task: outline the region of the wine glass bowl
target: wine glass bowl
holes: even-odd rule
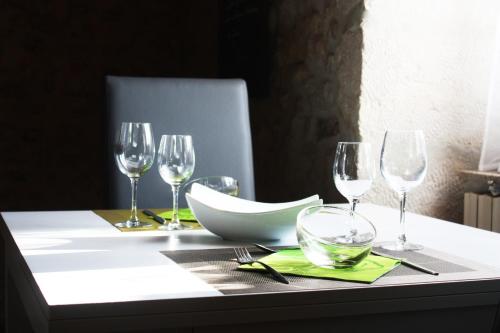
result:
[[[158,167],[161,178],[172,187],[173,197],[173,213],[171,222],[166,226],[162,226],[158,229],[177,230],[188,229],[180,223],[178,216],[178,195],[180,186],[190,178],[194,172],[195,162],[195,155],[191,136],[187,135],[162,135],[158,153]]]
[[[408,192],[422,183],[426,175],[427,167],[427,159],[423,132],[419,131],[412,132],[400,131],[387,131],[385,136],[381,154],[381,172],[383,177],[391,188],[398,192]]]
[[[139,221],[137,214],[137,188],[139,179],[150,169],[154,162],[155,154],[155,147],[153,134],[151,124],[147,123],[123,122],[118,132],[114,146],[114,154],[116,163],[120,171],[125,175],[130,178],[132,191],[131,210],[131,217],[126,221],[115,224],[117,227],[124,228],[151,227],[151,223]]]
[[[406,240],[405,211],[407,193],[422,183],[426,175],[428,162],[425,144],[425,140],[423,132],[419,130],[413,131],[388,130],[385,134],[381,152],[380,165],[381,172],[383,177],[391,188],[398,193],[400,201],[400,224],[401,230],[397,241],[382,244],[383,248],[394,251],[419,250],[423,248],[421,245],[410,243]]]
[[[371,188],[373,180],[373,167],[371,151],[371,146],[369,143],[357,142],[338,142],[334,164],[334,183],[340,193],[350,201],[358,199]]]

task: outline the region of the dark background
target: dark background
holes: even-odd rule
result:
[[[0,210],[53,210],[107,208],[104,141],[105,98],[104,75],[176,77],[244,77],[248,83],[251,106],[269,95],[269,77],[272,64],[272,45],[267,20],[269,1],[167,1],[163,0],[133,1],[90,0],[82,1],[0,0],[0,84],[1,136],[0,145],[1,161]],[[272,148],[267,143],[265,148],[254,139],[254,153],[257,199],[276,201],[291,199],[274,191],[279,172],[267,163],[259,163],[259,150]],[[258,115],[251,111],[252,131],[261,133],[266,130]],[[300,192],[290,196],[300,197]]]

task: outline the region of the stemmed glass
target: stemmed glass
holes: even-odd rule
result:
[[[144,175],[151,167],[154,161],[155,153],[155,147],[153,134],[151,124],[147,123],[123,122],[117,135],[114,147],[115,160],[118,167],[121,172],[130,178],[132,191],[131,214],[129,219],[124,222],[116,223],[115,226],[122,228],[152,227],[150,223],[138,221],[137,212],[137,188],[140,177]]]
[[[195,165],[195,154],[192,141],[192,137],[188,135],[162,135],[158,153],[158,162],[159,172],[163,180],[167,183],[171,185],[173,194],[173,213],[171,222],[166,226],[162,226],[158,229],[176,230],[188,229],[190,228],[181,224],[178,217],[178,196],[180,186],[192,176]]]
[[[340,193],[349,201],[350,205],[352,219],[351,222],[351,236],[356,235],[355,217],[354,212],[361,196],[369,190],[372,184],[373,178],[373,159],[371,151],[371,144],[363,142],[339,142],[337,146],[333,171],[335,185]]]
[[[407,242],[405,226],[405,206],[408,192],[423,182],[427,171],[427,156],[424,135],[421,130],[411,131],[404,131],[388,130],[385,134],[381,153],[380,166],[383,177],[388,182],[389,186],[399,194],[400,204],[400,234],[396,242],[388,242],[381,245],[383,248],[394,251],[419,250],[424,248],[420,245]]]

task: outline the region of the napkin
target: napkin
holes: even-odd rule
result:
[[[186,221],[191,221],[195,222],[197,221],[194,215],[190,209],[188,208],[181,208],[178,210],[178,214],[179,220]],[[172,219],[173,212],[174,211],[170,210],[169,211],[163,212],[159,214],[158,215],[168,220]]]
[[[355,266],[350,268],[334,269],[319,267],[311,263],[304,255],[301,249],[286,249],[259,259],[259,260],[269,265],[279,272],[285,274],[309,277],[331,279],[369,283],[371,283],[389,272],[400,264],[399,260],[379,256],[369,255],[361,262]],[[258,264],[250,265],[240,265],[238,269],[247,270],[265,270],[262,266]]]

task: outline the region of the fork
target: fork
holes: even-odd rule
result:
[[[289,281],[280,273],[270,266],[263,262],[256,260],[255,261],[246,248],[235,248],[234,251],[236,255],[237,259],[237,262],[241,264],[250,264],[257,263],[261,265],[278,281],[289,285]]]

